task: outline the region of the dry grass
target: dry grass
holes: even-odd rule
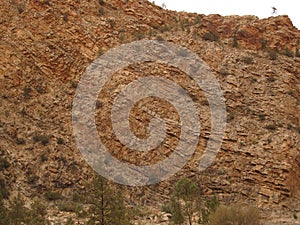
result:
[[[211,214],[209,218],[210,223],[208,224],[213,225],[237,225],[241,224],[246,225],[259,225],[260,223],[260,218],[259,211],[257,208],[250,206],[244,206],[240,204],[233,204],[235,205],[227,206],[221,206],[214,212],[216,213]]]

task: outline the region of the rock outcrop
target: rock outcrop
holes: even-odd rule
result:
[[[186,47],[196,53],[209,65],[223,90],[228,114],[227,127],[223,145],[213,165],[202,173],[197,172],[197,163],[206,144],[210,129],[210,115],[208,103],[203,92],[178,69],[155,63],[132,66],[118,72],[106,87],[107,92],[99,94],[99,106],[96,118],[100,135],[107,146],[115,156],[132,163],[149,164],[161,160],[171,152],[178,141],[178,115],[169,104],[151,99],[141,103],[142,108],[133,109],[132,129],[142,137],[147,136],[147,123],[151,118],[149,111],[157,110],[161,116],[176,122],[168,131],[169,139],[160,148],[145,154],[137,154],[125,148],[114,137],[109,115],[112,102],[111,93],[117,93],[127,83],[140,76],[160,74],[181,84],[193,98],[199,108],[202,130],[197,150],[192,159],[175,177],[155,185],[143,188],[123,187],[129,202],[138,202],[155,206],[157,201],[165,201],[173,184],[180,176],[190,177],[197,181],[206,195],[217,194],[220,200],[226,203],[240,200],[258,205],[269,216],[282,209],[288,217],[300,211],[299,197],[300,173],[300,96],[300,57],[290,57],[300,46],[300,32],[286,15],[261,20],[254,16],[240,16],[200,15],[188,13],[167,11],[146,1],[106,1],[100,6],[98,1],[20,0],[17,1],[1,1],[0,6],[0,89],[0,157],[8,159],[10,166],[0,171],[0,178],[4,177],[12,193],[20,192],[29,198],[49,190],[57,189],[66,195],[74,189],[82,187],[85,181],[91,177],[92,170],[85,161],[78,150],[72,134],[72,104],[77,84],[89,64],[100,55],[108,50],[121,44],[145,38],[152,39],[163,39]],[[216,39],[210,38],[203,38],[207,33],[215,35]],[[270,52],[276,53],[276,58],[270,59]]]

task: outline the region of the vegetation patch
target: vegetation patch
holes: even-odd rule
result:
[[[45,193],[45,196],[47,200],[53,201],[63,199],[63,197],[59,192],[55,191],[49,191]]]
[[[254,207],[250,206],[244,206],[240,204],[233,204],[235,205],[227,206],[222,206],[218,207],[214,213],[209,216],[209,224],[212,225],[230,224],[251,225],[259,225],[260,223],[260,215],[258,209]]]
[[[50,137],[46,135],[34,135],[33,138],[33,142],[35,143],[40,142],[43,146],[44,144],[44,146],[48,144],[50,140]]]
[[[271,60],[275,60],[279,57],[278,56],[276,51],[270,51],[269,54],[269,59]]]
[[[233,41],[233,46],[234,48],[238,48],[239,47],[238,40],[237,36],[234,36]]]
[[[0,171],[4,170],[10,167],[10,164],[6,158],[0,158]]]
[[[6,198],[8,198],[9,194],[8,190],[6,188],[4,179],[0,179],[0,202],[1,200],[1,199]]]
[[[294,54],[290,49],[286,48],[285,49],[283,53],[285,55],[292,58],[294,57]]]
[[[241,60],[243,63],[248,64],[253,64],[254,63],[254,59],[253,58],[249,56],[244,56],[246,57],[242,57]]]
[[[277,125],[272,124],[268,124],[270,125],[265,126],[265,128],[271,131],[273,131],[277,129],[276,126]]]
[[[208,41],[214,42],[215,41],[219,41],[220,37],[219,36],[216,32],[210,31],[208,32],[207,32],[202,36],[203,40]]]

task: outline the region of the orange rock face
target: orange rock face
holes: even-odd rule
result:
[[[160,161],[169,155],[177,144],[180,133],[180,120],[174,109],[168,103],[154,99],[147,99],[132,110],[131,127],[139,137],[147,137],[148,124],[154,111],[170,122],[168,126],[168,138],[160,147],[148,153],[136,153],[121,144],[114,135],[109,116],[114,97],[126,84],[140,76],[156,75],[164,76],[179,83],[193,98],[198,108],[202,127],[198,147],[190,162],[174,177],[155,186],[136,188],[124,188],[128,202],[140,202],[155,205],[157,201],[164,200],[175,181],[182,176],[191,177],[202,187],[204,194],[217,194],[222,202],[241,200],[256,204],[270,215],[282,207],[300,210],[295,200],[299,190],[300,168],[299,162],[300,136],[300,57],[287,57],[287,50],[294,54],[299,47],[300,33],[286,15],[259,20],[256,16],[241,16],[200,15],[188,13],[167,11],[146,1],[104,1],[103,6],[94,0],[89,1],[31,0],[25,3],[18,1],[1,1],[0,6],[0,156],[6,157],[10,163],[10,167],[0,172],[0,177],[4,177],[11,191],[19,191],[28,198],[42,193],[50,189],[58,189],[65,193],[81,187],[92,175],[92,170],[85,161],[77,148],[72,132],[72,103],[78,82],[91,62],[111,48],[142,39],[161,39],[184,46],[197,54],[208,64],[223,90],[227,109],[227,127],[223,144],[213,165],[200,174],[197,169],[197,163],[205,148],[211,127],[209,106],[205,94],[179,69],[156,63],[128,67],[118,73],[106,87],[106,93],[99,93],[96,120],[98,124],[99,135],[114,156],[127,162],[146,165]],[[276,60],[270,60],[270,52],[277,50]],[[203,39],[203,35],[210,32],[215,35]],[[238,46],[233,47],[235,37]]]

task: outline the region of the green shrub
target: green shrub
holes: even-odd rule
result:
[[[2,197],[1,196],[0,194],[0,224],[2,225],[7,224],[7,210],[4,206]]]
[[[162,36],[158,35],[156,38],[156,40],[161,42],[165,40],[164,39]]]
[[[270,50],[269,55],[270,60],[276,60],[278,58],[277,53],[276,51],[271,51]]]
[[[4,198],[8,198],[9,194],[8,190],[6,189],[5,182],[3,179],[0,179],[0,200],[2,200]]]
[[[298,48],[296,48],[295,52],[295,56],[298,57],[300,57],[300,52]]]
[[[65,225],[74,225],[75,223],[72,218],[69,218],[66,223]]]
[[[41,201],[43,200],[38,199],[36,200],[35,200],[31,206],[33,213],[34,214],[44,216],[47,214],[47,210],[46,212],[47,206]]]
[[[31,206],[31,210],[27,210],[27,213],[26,224],[31,225],[38,225],[36,224],[43,225],[49,225],[50,223],[45,217],[47,213],[46,208],[47,210],[47,206],[40,200],[35,200],[33,204]]]
[[[105,11],[103,7],[99,7],[99,10],[98,11],[100,15],[104,15],[105,13]]]
[[[67,13],[64,13],[63,16],[63,20],[64,22],[68,22],[69,21],[69,17]]]
[[[73,79],[71,82],[71,87],[75,89],[77,88],[78,84],[78,82],[77,81]]]
[[[233,47],[238,48],[239,47],[238,40],[236,36],[234,36],[233,41]]]
[[[16,144],[20,145],[24,145],[26,143],[24,139],[17,138],[16,140]]]
[[[111,28],[114,28],[116,24],[116,21],[113,19],[108,19],[108,23],[110,24]]]
[[[253,58],[249,56],[245,56],[247,57],[242,57],[241,61],[245,63],[246,64],[253,64],[254,62]]]
[[[23,88],[23,95],[25,99],[29,99],[31,95],[29,94],[33,91],[32,90],[30,87],[26,86]]]
[[[261,47],[262,49],[266,49],[267,47],[267,41],[266,40],[262,40],[261,43]]]
[[[196,16],[194,20],[193,25],[196,25],[201,23],[201,20],[199,16]]]
[[[191,31],[189,25],[186,30],[187,34],[190,34]]]
[[[0,224],[11,225],[20,225],[24,224],[29,225],[50,225],[50,222],[46,219],[44,218],[46,214],[46,209],[47,207],[39,200],[33,201],[35,202],[31,205],[31,209],[26,208],[25,205],[25,201],[18,194],[18,196],[14,198],[12,202],[8,208],[4,207],[0,199]]]
[[[162,206],[162,207],[161,211],[164,212],[168,213],[172,213],[172,205],[169,203],[165,204]]]
[[[185,31],[185,25],[183,21],[180,21],[180,27],[182,31]]]
[[[56,200],[64,199],[63,198],[63,197],[59,192],[55,191],[48,191],[50,192],[46,192],[45,195],[46,199],[51,201]]]
[[[19,13],[19,14],[23,13],[25,9],[25,5],[23,4],[19,4],[18,6],[17,4],[17,9]]]
[[[266,115],[264,114],[259,114],[258,116],[260,121],[264,121],[266,119]]]
[[[272,131],[276,130],[276,125],[272,124],[265,126],[265,128]]]
[[[10,164],[7,159],[3,158],[0,158],[0,171],[1,171],[10,167]]]
[[[29,184],[35,184],[39,179],[40,178],[36,175],[29,174],[31,175],[27,176],[27,180]]]
[[[276,81],[276,78],[273,76],[269,76],[267,79],[268,82],[272,83]]]
[[[28,211],[25,207],[25,202],[18,194],[18,196],[14,198],[10,207],[10,209],[8,212],[8,218],[7,224],[14,224],[18,225],[25,224],[27,215],[27,211]]]
[[[62,201],[58,203],[58,209],[61,211],[69,212],[73,212],[77,213],[82,210],[82,205],[78,203],[76,203],[72,201]]]
[[[50,0],[44,0],[43,3],[47,5],[50,5]]]
[[[228,206],[222,206],[218,207],[214,213],[209,216],[209,224],[212,225],[259,225],[260,223],[260,217],[258,209],[255,208],[250,206],[243,206],[240,204],[234,204],[236,205]]]
[[[161,26],[159,30],[163,33],[164,32],[166,32],[170,30],[170,28],[165,24],[162,26]]]
[[[73,194],[72,199],[72,201],[77,202],[84,202],[82,194],[78,193],[80,192],[75,191]]]
[[[148,36],[150,39],[153,35],[153,31],[154,30],[150,29],[148,31]]]
[[[148,210],[138,205],[136,206],[135,206],[132,208],[128,210],[129,216],[131,218],[144,218],[150,215]]]
[[[194,29],[192,34],[193,38],[195,38],[196,39],[199,35],[197,30],[195,29]]]
[[[98,0],[99,4],[99,5],[103,5],[104,4],[104,0]]]
[[[119,35],[119,39],[120,43],[124,43],[125,37],[124,33],[120,33]],[[97,102],[95,103],[97,104]],[[97,105],[95,106],[97,107]],[[99,108],[97,108],[97,109],[98,109]]]
[[[144,32],[143,31],[139,31],[135,34],[135,38],[138,40],[140,40],[144,38],[145,36]]]
[[[294,58],[294,54],[290,49],[286,48],[285,48],[285,50],[283,54],[287,56],[292,58],[293,56]]]
[[[210,31],[208,32],[207,32],[204,34],[202,38],[204,39],[202,40],[209,41],[219,41],[219,39],[220,39],[218,34],[214,32]]]
[[[57,140],[57,144],[62,145],[65,143],[63,139],[62,138],[58,138]]]
[[[39,142],[43,145],[45,146],[46,145],[49,143],[50,137],[46,135],[34,135],[33,138],[33,142],[35,143]]]
[[[221,74],[219,75],[226,76],[230,73],[227,71],[227,68],[221,68],[219,72]]]
[[[48,159],[47,153],[43,152],[42,154],[41,152],[40,158],[41,162],[46,162]]]

